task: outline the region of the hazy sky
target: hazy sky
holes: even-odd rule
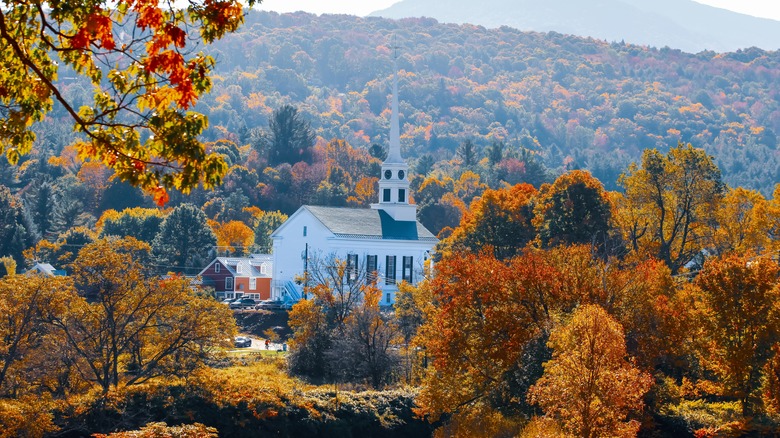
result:
[[[399,0],[264,0],[258,9],[271,10],[282,12],[292,12],[300,10],[318,14],[327,13],[339,13],[364,16],[376,10],[383,9],[397,2]],[[698,2],[755,16],[770,18],[780,20],[780,1],[776,0],[696,0]]]

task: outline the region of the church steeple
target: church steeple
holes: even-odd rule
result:
[[[416,221],[416,205],[409,203],[409,194],[408,165],[402,158],[400,150],[400,130],[398,100],[398,85],[396,57],[394,54],[393,66],[394,70],[393,78],[390,131],[388,156],[383,163],[379,184],[379,204],[372,204],[372,208],[383,210],[397,221]],[[397,48],[393,46],[394,52]]]
[[[392,91],[391,116],[390,129],[389,148],[388,155],[384,163],[403,163],[404,161],[401,156],[400,149],[400,130],[398,102],[398,85],[396,56],[394,56],[393,65],[394,72],[393,76]]]

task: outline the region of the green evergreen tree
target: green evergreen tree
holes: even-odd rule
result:
[[[296,108],[289,105],[285,105],[276,110],[269,121],[269,131],[266,143],[268,165],[275,166],[282,163],[294,164],[300,161],[311,162],[311,149],[314,144],[316,137],[312,131],[308,122],[304,120]]]
[[[471,167],[475,165],[477,161],[476,152],[476,148],[473,142],[469,138],[461,143],[456,152],[457,156],[461,159],[462,163],[462,167]]]
[[[586,171],[575,170],[559,176],[552,185],[544,186],[536,200],[535,212],[538,234],[543,247],[551,247],[559,245],[592,244],[602,247],[610,235],[611,210],[607,195],[601,183]]]
[[[53,234],[54,222],[54,211],[58,203],[58,194],[52,184],[47,181],[43,181],[33,186],[25,200],[27,208],[38,230],[43,237],[48,237]]]
[[[537,188],[541,187],[543,183],[547,183],[552,179],[544,165],[539,160],[534,153],[527,149],[523,148],[521,151],[519,159],[524,163],[525,173],[523,180],[523,182],[527,182]]]
[[[124,237],[129,236],[146,243],[151,244],[159,231],[164,220],[164,215],[145,215],[133,214],[128,210],[124,210],[119,217],[115,219],[111,218],[104,221],[100,237],[103,238],[110,236]]]
[[[11,256],[19,263],[23,262],[22,251],[33,245],[36,239],[36,231],[28,216],[26,217],[22,202],[12,194],[8,188],[4,186],[0,186],[0,255]]]
[[[205,213],[192,204],[183,204],[173,210],[163,222],[159,231],[152,244],[154,254],[163,272],[179,272],[187,274],[194,274],[200,271],[211,258],[216,244],[216,236],[208,224]]]
[[[435,159],[429,154],[423,154],[417,161],[414,168],[415,171],[418,175],[425,176],[432,170],[435,163]]]
[[[51,231],[58,233],[63,233],[72,228],[79,227],[90,227],[94,226],[96,219],[90,214],[85,212],[85,207],[82,201],[73,199],[63,198],[53,207]]]
[[[491,166],[494,166],[502,161],[504,157],[505,145],[502,141],[493,141],[488,148],[488,159]]]
[[[370,155],[373,157],[383,161],[387,158],[387,150],[383,147],[377,143],[373,143],[368,150]]]
[[[58,237],[56,244],[56,249],[52,256],[42,260],[53,264],[57,267],[70,268],[70,266],[76,259],[81,248],[96,241],[97,237],[93,230],[85,227],[78,226],[69,229]]]

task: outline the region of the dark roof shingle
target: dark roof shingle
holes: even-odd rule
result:
[[[339,237],[356,237],[380,239],[437,241],[436,237],[418,221],[396,221],[382,210],[372,209],[359,209],[332,207],[310,206],[305,207],[332,232]]]

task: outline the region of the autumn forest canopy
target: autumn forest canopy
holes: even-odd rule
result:
[[[778,75],[777,53],[754,49],[722,54],[703,52],[698,54],[604,42],[557,34],[526,33],[508,28],[492,29],[441,24],[431,20],[403,20],[271,13],[252,11],[238,31],[199,49],[217,61],[207,95],[200,92],[194,110],[207,116],[204,140],[230,139],[240,145],[258,142],[256,130],[266,128],[274,110],[286,104],[294,105],[311,124],[315,134],[325,140],[342,139],[358,149],[387,142],[389,81],[392,73],[392,37],[399,48],[401,114],[404,155],[415,160],[439,162],[450,160],[461,142],[473,140],[477,151],[484,151],[494,141],[505,142],[513,151],[526,150],[552,171],[576,168],[587,168],[610,189],[615,189],[618,175],[647,148],[665,150],[679,141],[692,143],[714,155],[727,183],[770,193],[778,168],[774,152],[780,123],[775,84]],[[73,124],[65,109],[56,102],[45,124],[36,125],[40,146],[56,156],[72,139],[67,132]],[[75,109],[93,100],[92,86],[63,68],[58,77],[61,89]],[[177,93],[153,90],[161,106],[163,95],[172,99]]]
[[[11,435],[83,434],[144,428],[145,435],[254,436],[261,431],[277,435],[360,436],[728,436],[776,434],[780,427],[780,195],[778,158],[780,54],[751,48],[733,53],[687,53],[559,35],[441,24],[429,19],[404,20],[250,12],[244,17],[237,2],[190,2],[187,11],[168,11],[155,2],[120,0],[115,6],[56,3],[45,11],[20,1],[0,4],[0,133],[0,412],[0,427]],[[188,281],[216,256],[271,252],[270,234],[303,204],[366,208],[376,200],[379,173],[387,152],[393,44],[398,46],[402,154],[409,163],[411,191],[420,222],[441,239],[419,285],[401,283],[394,307],[382,306],[375,275],[335,258],[312,259],[305,285],[307,297],[289,311],[290,339],[279,339],[273,329],[262,336],[289,342],[290,350],[278,355],[233,355],[230,350],[238,316],[214,299],[209,288]],[[67,271],[65,278],[22,275],[38,261]]]
[[[303,13],[279,15],[263,12],[250,14],[239,32],[214,45],[212,54],[219,60],[213,92],[202,100],[199,109],[209,116],[212,128],[221,126],[234,135],[266,125],[272,111],[287,102],[295,106],[310,120],[316,133],[324,139],[340,138],[359,148],[386,143],[393,44],[398,47],[403,153],[417,160],[429,154],[436,162],[451,159],[460,143],[470,139],[481,152],[494,141],[504,142],[514,150],[527,149],[551,170],[587,168],[610,189],[615,189],[618,175],[648,147],[664,151],[682,140],[714,155],[727,183],[761,191],[768,196],[777,177],[775,151],[780,120],[776,83],[778,76],[778,53],[753,49],[721,54],[706,51],[698,54],[598,41],[557,34],[526,33],[509,28],[491,29],[437,23],[429,19],[390,20],[339,16],[315,16]],[[223,135],[210,130],[215,139]]]

